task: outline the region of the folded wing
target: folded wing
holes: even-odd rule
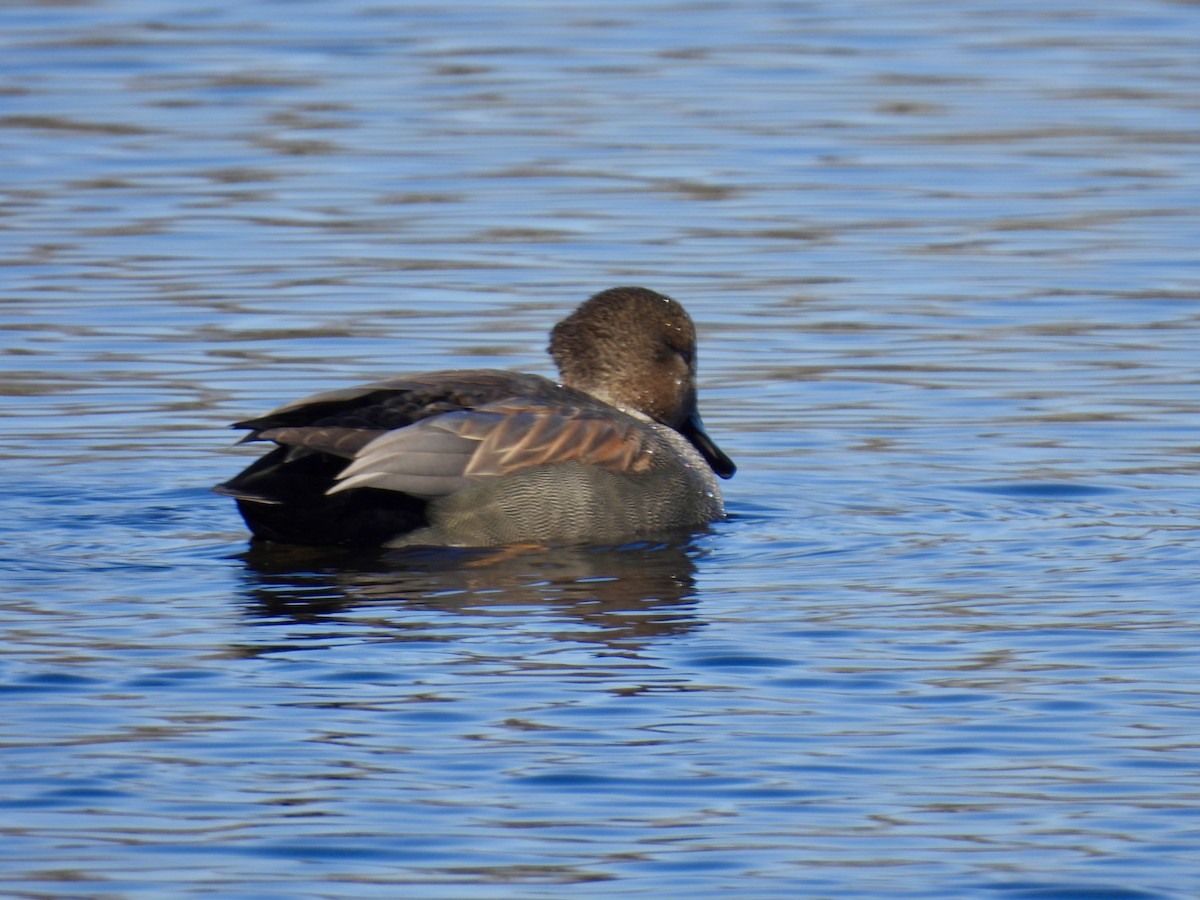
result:
[[[654,455],[648,431],[636,419],[574,406],[521,398],[508,398],[468,410],[459,410],[426,418],[406,427],[376,437],[355,451],[353,460],[339,475],[329,494],[360,487],[372,487],[429,499],[452,494],[486,478],[506,475],[538,466],[575,462],[633,475],[648,471]],[[323,446],[349,447],[352,441],[339,434],[321,434]],[[269,431],[261,436],[276,439]]]

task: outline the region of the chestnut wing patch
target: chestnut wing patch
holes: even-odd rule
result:
[[[356,487],[373,487],[429,498],[449,495],[481,479],[503,476],[534,467],[574,461],[626,474],[639,474],[648,470],[653,459],[652,433],[641,421],[603,409],[590,409],[523,398],[510,398],[467,410],[460,410],[431,417],[373,439],[357,453],[352,463],[338,475],[338,482],[328,494]]]

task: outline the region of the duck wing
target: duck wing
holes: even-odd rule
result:
[[[273,440],[277,437],[297,438],[300,432],[286,432],[279,429],[346,429],[376,434],[404,427],[424,418],[455,410],[471,409],[515,395],[543,399],[579,394],[540,376],[496,370],[446,370],[412,375],[350,388],[322,392],[282,406],[262,416],[236,423],[233,427],[251,430],[241,441]],[[343,456],[348,447],[337,442],[347,434],[334,431],[339,436],[332,441]],[[307,434],[306,440],[322,443],[314,431]],[[275,437],[267,436],[268,431],[275,431]]]
[[[355,387],[319,393],[285,405],[262,416],[236,423],[233,427],[250,429],[240,442],[271,441],[278,445],[275,450],[214,490],[248,502],[293,504],[311,501],[312,497],[323,495],[347,463],[370,442],[387,433],[437,415],[469,409],[519,393],[545,397],[563,389],[543,377],[495,370],[461,371],[450,370],[418,374]]]
[[[487,478],[504,476],[530,468],[573,461],[626,474],[639,474],[648,470],[653,460],[653,434],[641,421],[599,404],[574,404],[521,396],[506,398],[468,410],[459,410],[424,418],[411,425],[383,434],[356,450],[353,460],[339,475],[329,494],[360,487],[378,488],[427,499],[449,495]],[[329,438],[337,443],[344,439],[330,433]]]
[[[539,376],[496,370],[452,370],[419,374],[313,395],[233,426],[251,430],[241,441],[271,441],[279,447],[215,490],[252,503],[283,504],[360,487],[371,487],[425,499],[452,494],[478,479],[508,474],[527,468],[572,460],[630,474],[644,471],[650,466],[653,434],[644,423],[595,400],[591,396]]]

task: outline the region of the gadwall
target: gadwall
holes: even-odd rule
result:
[[[535,375],[494,370],[461,370],[429,372],[312,396],[233,426],[252,430],[243,441],[269,440],[278,446],[215,491],[232,496],[255,538],[297,544],[486,547],[512,544],[605,543],[694,528],[723,517],[725,511],[715,476],[731,478],[736,467],[706,434],[696,406],[695,325],[678,301],[644,288],[619,286],[593,296],[552,330],[549,348],[563,383]]]

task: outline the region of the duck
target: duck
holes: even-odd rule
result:
[[[591,296],[552,329],[548,348],[560,379],[496,369],[431,371],[315,394],[232,426],[250,431],[240,442],[268,442],[274,448],[213,490],[233,498],[255,541],[324,546],[387,547],[471,547],[605,545],[700,529],[726,515],[718,480],[732,477],[737,467],[706,432],[697,407],[696,326],[682,305],[671,297],[643,287],[614,287]]]

